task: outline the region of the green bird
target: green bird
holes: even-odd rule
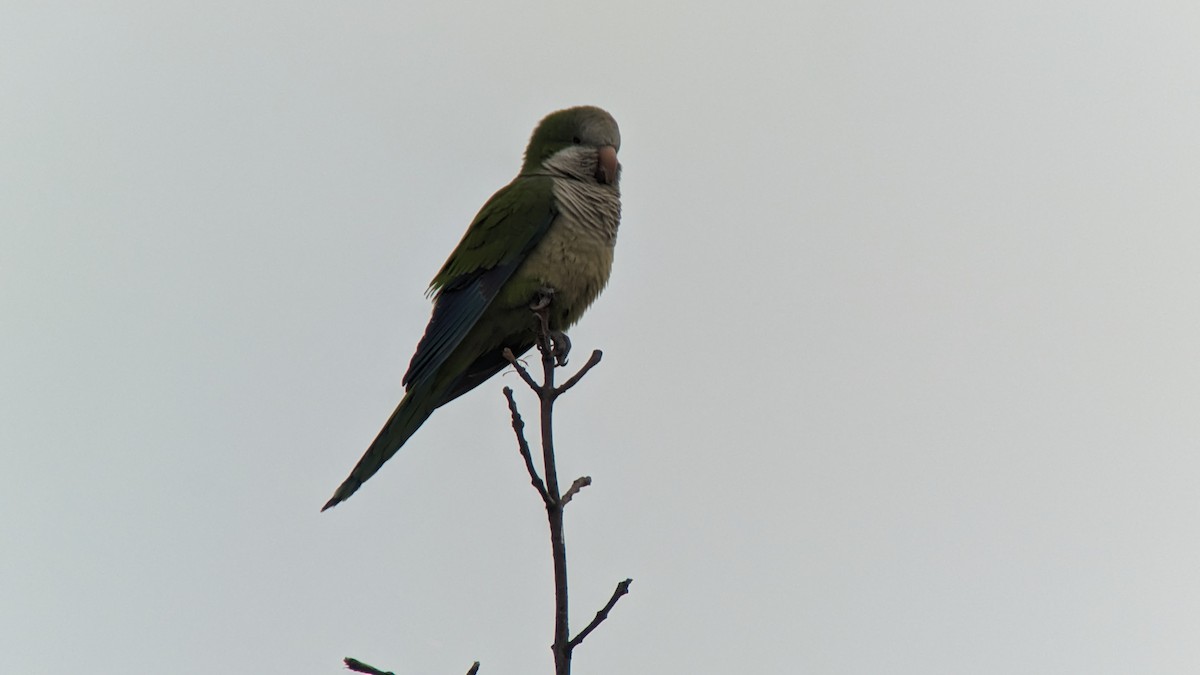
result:
[[[435,410],[476,387],[509,364],[503,353],[506,347],[519,357],[535,344],[540,319],[531,310],[543,311],[554,339],[555,357],[563,364],[570,344],[563,331],[575,324],[609,280],[620,215],[619,162],[620,133],[614,117],[598,107],[580,106],[554,112],[542,119],[530,138],[519,175],[486,202],[428,288],[434,302],[431,319],[402,380],[407,392],[364,455],[322,510],[328,509],[350,497],[394,455]]]

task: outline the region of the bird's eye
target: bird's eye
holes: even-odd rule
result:
[[[577,145],[582,143],[582,139],[578,136],[574,136],[572,140],[573,144]]]

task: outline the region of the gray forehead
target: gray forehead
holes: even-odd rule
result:
[[[584,118],[581,122],[581,131],[584,138],[589,142],[596,145],[611,145],[620,150],[620,132],[616,121],[611,115],[601,109],[595,109],[593,113]]]

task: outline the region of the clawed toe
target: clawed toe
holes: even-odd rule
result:
[[[548,308],[552,302],[555,291],[551,288],[542,288],[538,290],[530,304],[530,309],[535,312],[540,312]]]
[[[556,330],[550,332],[550,337],[552,344],[551,353],[554,357],[558,366],[564,366],[567,364],[568,356],[571,350],[571,341],[565,332]]]
[[[555,294],[554,288],[543,287],[538,289],[530,303],[530,308],[539,319],[540,325],[538,344],[539,350],[552,356],[558,366],[566,366],[568,356],[571,349],[571,341],[563,331],[550,329],[549,320],[549,310]]]

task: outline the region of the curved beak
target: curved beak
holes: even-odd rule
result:
[[[598,151],[598,159],[595,177],[602,184],[612,184],[617,179],[618,163],[616,149],[612,146],[601,146]]]

